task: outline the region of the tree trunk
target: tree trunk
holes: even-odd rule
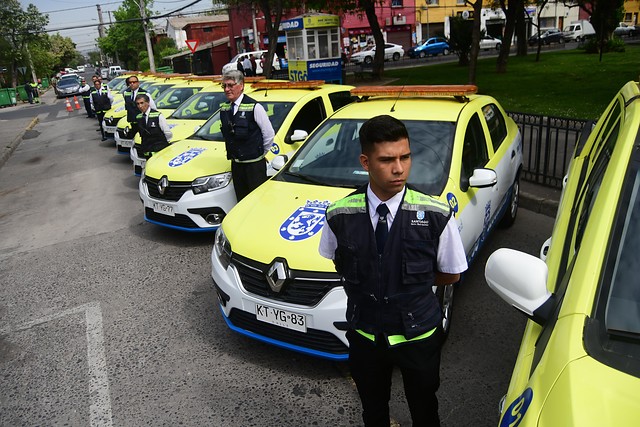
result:
[[[501,46],[500,52],[498,56],[496,70],[499,74],[507,72],[507,64],[510,51],[511,40],[513,39],[515,24],[515,9],[512,2],[509,3],[509,8],[507,8],[503,0],[501,0],[501,6],[506,17],[504,36],[504,42]]]
[[[263,65],[263,75],[267,78],[271,78],[273,71],[273,59],[276,52],[278,36],[278,30],[281,21],[283,8],[282,1],[273,2],[273,10],[271,7],[271,2],[268,0],[261,0],[259,3],[260,8],[265,18],[265,24],[269,40],[269,44],[267,52],[267,56]],[[253,37],[257,37],[256,33]]]
[[[373,1],[367,0],[362,2],[375,42],[376,50],[372,66],[372,76],[374,79],[378,79],[382,78],[384,71],[384,67],[385,43],[375,10],[375,2]]]
[[[474,19],[472,35],[472,42],[470,56],[469,67],[468,84],[476,84],[477,60],[479,52],[480,32],[481,32],[480,27],[481,22],[479,18],[481,14],[483,2],[482,0],[477,0],[473,5],[474,15]]]

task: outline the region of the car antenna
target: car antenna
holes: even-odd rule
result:
[[[407,84],[403,84],[401,88],[398,92],[398,94],[392,106],[391,107],[390,112],[394,112],[395,110],[395,106],[402,93],[403,90],[406,85]]]

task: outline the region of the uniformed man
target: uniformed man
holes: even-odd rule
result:
[[[449,206],[406,185],[411,166],[411,154],[409,136],[404,124],[390,115],[375,116],[363,124],[359,132],[361,148],[360,163],[369,175],[369,183],[329,206],[319,248],[320,255],[333,260],[337,271],[343,279],[344,288],[348,298],[346,316],[348,324],[349,366],[361,399],[365,426],[390,426],[389,406],[392,371],[396,365],[402,373],[405,393],[414,426],[440,426],[436,393],[440,382],[439,377],[442,315],[438,300],[432,289],[433,285],[455,284],[467,266],[466,257],[457,226]]]
[[[138,131],[137,128],[137,122],[136,117],[140,112],[135,103],[135,99],[138,94],[148,93],[143,89],[139,88],[140,83],[137,76],[131,76],[126,79],[127,88],[123,93],[127,115],[127,121],[130,125],[130,133],[129,131],[130,138],[133,138]],[[152,98],[149,95],[149,103],[151,108],[155,110],[156,106]]]
[[[85,109],[87,113],[87,118],[95,118],[96,116],[92,109],[91,102],[91,96],[92,92],[96,90],[96,88],[91,86],[87,83],[85,78],[83,77],[81,80],[79,92],[83,98]]]
[[[136,117],[137,126],[141,137],[141,150],[145,158],[151,157],[154,153],[159,151],[168,146],[173,135],[163,115],[150,106],[150,96],[144,92],[136,96],[135,103],[140,112]]]
[[[99,128],[102,137],[101,141],[105,141],[107,138],[103,126],[103,122],[105,114],[111,107],[114,98],[106,84],[103,85],[100,79],[94,80],[94,90],[91,94],[91,108],[95,113],[99,124]]]
[[[261,184],[267,179],[265,156],[272,146],[275,133],[264,107],[255,100],[244,94],[244,76],[242,72],[234,70],[223,75],[222,86],[228,102],[221,105],[220,116],[222,133],[225,139],[225,145],[228,159],[232,161],[231,170],[236,197],[238,202]]]

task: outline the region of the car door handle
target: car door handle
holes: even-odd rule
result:
[[[512,159],[516,157],[516,155],[515,151],[512,151],[511,155],[511,159]]]

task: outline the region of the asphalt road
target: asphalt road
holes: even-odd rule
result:
[[[82,110],[67,113],[61,101],[51,101],[43,106],[26,107],[40,119],[0,170],[0,379],[0,425],[143,426],[179,425],[192,426],[344,426],[361,424],[358,396],[345,365],[307,357],[259,343],[227,330],[217,306],[209,273],[212,235],[178,233],[145,222],[129,157],[117,154],[112,142],[100,143],[95,121],[85,118]],[[540,245],[551,234],[552,218],[521,209],[515,225],[509,230],[498,230],[483,249],[456,294],[452,331],[443,351],[442,385],[439,393],[443,426],[496,426],[498,419],[497,406],[508,385],[525,318],[500,300],[486,286],[482,269],[489,254],[499,247],[511,247],[537,255]],[[396,425],[410,425],[399,376],[395,377],[391,409]],[[10,117],[0,112],[0,121]]]

